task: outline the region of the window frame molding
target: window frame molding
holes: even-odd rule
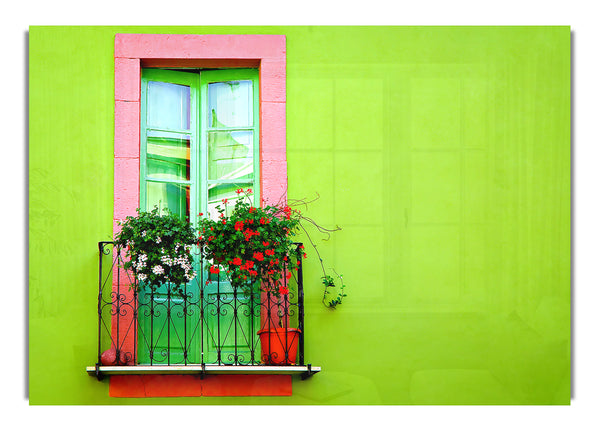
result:
[[[116,34],[114,54],[115,67],[114,84],[114,193],[113,234],[118,232],[118,221],[124,220],[129,215],[135,215],[140,203],[139,197],[140,171],[140,133],[141,67],[259,67],[259,104],[260,120],[259,151],[260,195],[264,203],[274,203],[286,200],[287,183],[286,134],[286,40],[284,35],[224,35]]]

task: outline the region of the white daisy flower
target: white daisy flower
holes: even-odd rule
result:
[[[157,275],[164,274],[164,270],[162,266],[161,265],[157,265],[152,268],[153,273]]]

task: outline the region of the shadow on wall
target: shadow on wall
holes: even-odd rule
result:
[[[369,400],[369,404],[382,404],[383,402],[379,392],[373,380],[361,375],[341,372],[329,372],[320,374],[318,378],[314,378],[303,381],[294,382],[294,395],[310,403],[323,404],[364,404],[365,400]]]

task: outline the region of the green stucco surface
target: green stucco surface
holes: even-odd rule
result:
[[[34,404],[570,404],[570,28],[559,27],[31,27],[29,37],[29,401]],[[99,382],[84,372],[97,361],[97,241],[111,239],[113,203],[113,35],[128,32],[146,33],[285,34],[287,38],[287,154],[290,198],[313,198],[318,191],[321,197],[304,212],[329,227],[338,224],[344,229],[325,242],[314,236],[327,263],[345,276],[348,297],[336,312],[322,307],[318,261],[311,251],[305,265],[307,360],[324,371],[305,381],[294,377],[292,397],[127,399],[108,397],[108,381]]]

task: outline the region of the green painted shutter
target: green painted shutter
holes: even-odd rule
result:
[[[140,208],[150,210],[156,205],[162,208],[168,208],[183,218],[189,217],[193,220],[198,208],[198,175],[197,171],[198,147],[198,75],[193,73],[146,69],[142,72],[141,99]],[[185,286],[164,285],[152,292],[148,287],[140,289],[138,301],[138,360],[139,364],[168,365],[200,362],[200,346],[199,341],[200,311],[191,304],[198,301],[199,295],[198,283],[193,282]]]
[[[202,204],[203,212],[213,218],[217,216],[214,208],[226,198],[231,209],[239,196],[234,192],[239,188],[252,189],[254,204],[258,206],[260,202],[259,167],[259,118],[258,71],[254,69],[226,69],[222,70],[202,71],[200,75],[201,101],[200,121],[201,125],[200,139],[202,151],[202,166],[208,167],[201,171]],[[206,320],[203,344],[206,362],[235,363],[259,362],[257,331],[260,319],[260,294],[256,288],[249,288],[242,291],[235,291],[222,272],[217,283],[215,276],[203,289]]]
[[[201,106],[200,121],[202,129],[200,135],[202,154],[201,165],[207,168],[201,171],[202,194],[206,199],[203,203],[203,212],[215,216],[214,206],[226,198],[232,204],[238,196],[235,192],[238,188],[253,188],[254,205],[260,205],[259,186],[259,98],[258,71],[254,69],[226,69],[220,70],[202,71],[200,75],[201,95]]]

